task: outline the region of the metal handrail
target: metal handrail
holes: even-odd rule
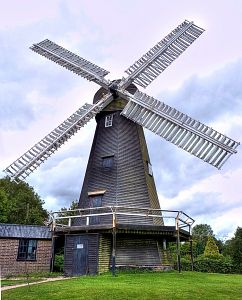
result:
[[[176,210],[164,210],[152,208],[135,207],[117,206],[103,206],[100,207],[81,208],[63,211],[55,211],[50,214],[53,223],[53,227],[58,226],[62,226],[61,224],[57,224],[56,220],[68,220],[68,225],[62,224],[65,226],[77,226],[71,224],[71,219],[82,219],[86,218],[86,225],[89,226],[89,217],[106,216],[112,215],[112,222],[113,226],[115,226],[118,215],[127,216],[134,216],[148,218],[152,217],[153,218],[169,219],[173,219],[177,230],[179,229],[183,229],[187,227],[189,232],[193,223],[196,222],[192,218],[182,211]],[[172,216],[165,214],[173,214]],[[186,217],[184,221],[183,217]],[[60,215],[64,214],[64,216]],[[70,215],[67,214],[70,213]]]

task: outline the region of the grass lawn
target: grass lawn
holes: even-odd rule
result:
[[[22,287],[2,292],[2,300],[14,300],[18,299],[25,300],[25,299],[32,300],[51,300],[82,299],[89,300],[102,299],[106,300],[113,299],[117,300],[132,299],[153,299],[151,300],[160,299],[164,300],[183,299],[202,299],[221,300],[230,299],[234,300],[238,299],[242,300],[242,275],[235,275],[215,274],[191,272],[184,272],[180,274],[175,272],[158,272],[136,273],[119,273],[115,278],[110,274],[95,276],[85,276],[68,280],[58,281],[48,283],[44,283],[27,287]]]

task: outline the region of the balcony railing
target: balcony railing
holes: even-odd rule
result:
[[[80,222],[76,222],[73,220],[82,220],[81,224],[87,226],[91,226],[90,222],[91,218],[108,216],[105,218],[100,218],[99,225],[102,225],[102,220],[106,219],[103,224],[108,224],[115,228],[117,223],[122,223],[122,218],[127,217],[126,219],[130,218],[131,221],[130,224],[135,224],[135,219],[141,221],[137,224],[140,224],[149,218],[153,218],[153,220],[157,220],[153,225],[159,224],[163,224],[160,226],[175,226],[176,230],[182,229],[191,233],[191,227],[194,222],[192,218],[182,211],[174,210],[165,210],[149,208],[130,207],[120,206],[103,206],[101,207],[88,208],[82,209],[80,208],[72,210],[60,211],[56,211],[51,213],[51,217],[53,226],[53,230],[57,226],[65,227],[80,226]]]

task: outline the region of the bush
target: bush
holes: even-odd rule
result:
[[[217,259],[222,258],[222,256],[219,252],[219,250],[214,238],[212,236],[208,236],[208,238],[205,248],[204,253],[204,257]]]
[[[195,260],[194,263],[194,270],[197,271],[201,272],[218,273],[234,273],[234,269],[231,258],[225,257],[213,258],[202,256],[201,256]]]
[[[189,259],[185,258],[181,258],[181,267],[182,271],[191,271],[192,269],[191,265],[191,261]]]
[[[210,257],[206,257],[202,254],[200,257],[194,260],[194,264],[193,267],[194,271],[202,272],[215,273],[235,273],[236,269],[233,265],[232,261],[230,257],[226,257],[220,256],[218,258]],[[191,271],[191,262],[189,259],[185,258],[181,258],[181,270],[184,271]],[[175,269],[178,269],[177,264],[177,262],[175,262]]]
[[[64,264],[64,254],[57,254],[55,255],[54,266],[54,270],[58,272],[63,272]]]

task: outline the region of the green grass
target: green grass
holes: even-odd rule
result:
[[[2,294],[2,300],[14,300],[18,299],[25,300],[52,300],[83,299],[88,300],[103,299],[108,300],[113,299],[117,300],[132,299],[152,300],[160,299],[164,300],[183,299],[210,299],[208,300],[242,299],[242,275],[233,275],[215,274],[191,272],[184,272],[180,274],[176,272],[148,272],[146,273],[119,273],[115,278],[110,274],[98,276],[85,276],[68,280],[58,281],[30,286],[30,288],[25,287],[4,291]]]

